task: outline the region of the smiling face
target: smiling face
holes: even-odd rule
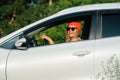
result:
[[[77,38],[79,35],[79,31],[73,24],[72,26],[68,26],[67,29],[67,33],[70,38]]]
[[[66,42],[78,41],[81,40],[79,36],[79,35],[81,31],[81,27],[82,29],[81,24],[81,23],[77,21],[72,21],[74,22],[69,22],[67,26],[66,38]]]

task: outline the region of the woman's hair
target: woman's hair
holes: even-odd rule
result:
[[[66,33],[66,42],[70,42],[70,36],[69,38],[67,31]]]

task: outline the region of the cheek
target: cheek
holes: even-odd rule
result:
[[[79,36],[79,31],[75,31],[74,34],[74,35]]]

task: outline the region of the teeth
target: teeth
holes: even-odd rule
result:
[[[71,32],[70,32],[71,34],[73,33]]]

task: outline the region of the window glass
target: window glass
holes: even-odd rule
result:
[[[120,36],[120,14],[104,14],[106,15],[102,15],[102,36],[103,38],[108,37]]]
[[[19,41],[19,37],[20,36],[16,37],[10,40],[1,46],[2,47],[8,49],[16,48],[15,47],[15,43],[18,39]]]

